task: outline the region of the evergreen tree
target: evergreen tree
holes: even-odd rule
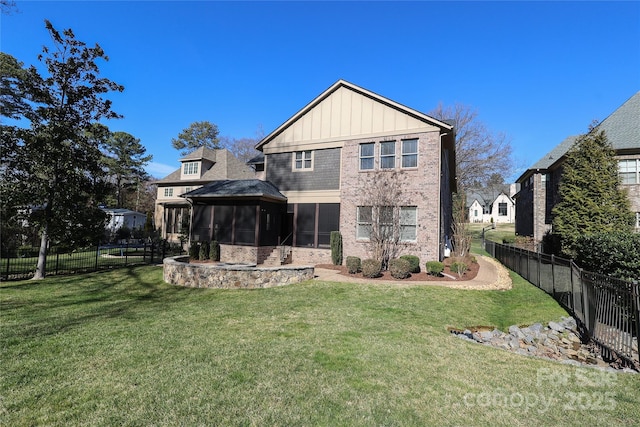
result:
[[[180,153],[183,157],[201,147],[205,147],[211,149],[217,149],[221,148],[219,136],[219,130],[216,124],[206,121],[202,121],[198,122],[194,122],[180,133],[177,138],[172,138],[172,145],[175,149],[180,150]]]
[[[596,128],[578,138],[571,150],[567,154],[567,158],[563,165],[563,171],[558,192],[560,201],[553,209],[553,234],[559,237],[562,253],[571,257],[575,256],[576,242],[581,235],[590,235],[601,232],[630,231],[634,220],[626,193],[621,189],[618,173],[618,163],[615,157],[615,153],[604,132]]]
[[[99,76],[98,60],[108,60],[101,46],[87,47],[85,43],[77,40],[71,30],[57,31],[49,21],[44,22],[53,42],[53,48],[44,47],[40,58],[49,76],[42,77],[34,66],[16,73],[16,61],[5,61],[10,67],[12,77],[20,81],[7,87],[29,102],[21,104],[15,97],[11,108],[1,114],[9,116],[16,114],[29,122],[29,127],[13,128],[3,125],[2,176],[3,202],[14,207],[30,207],[29,223],[38,226],[41,238],[38,263],[34,278],[44,278],[46,269],[46,256],[50,239],[72,245],[92,242],[103,233],[106,216],[98,207],[107,190],[103,159],[98,142],[91,134],[93,125],[103,119],[120,117],[111,110],[111,101],[102,98],[108,91],[122,91],[124,87]]]

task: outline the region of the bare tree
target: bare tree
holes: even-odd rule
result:
[[[402,225],[401,217],[402,213],[401,207],[410,204],[402,189],[408,187],[407,183],[408,177],[396,171],[390,171],[368,175],[362,175],[360,184],[361,194],[358,212],[358,222],[370,224],[365,232],[369,240],[369,249],[370,257],[381,262],[383,269],[387,269],[389,260],[397,258],[403,245],[401,241]]]
[[[236,157],[240,160],[246,162],[259,154],[259,151],[254,148],[260,140],[264,137],[264,132],[262,126],[258,126],[256,130],[256,136],[252,138],[251,137],[235,138],[227,136],[220,137],[220,142],[221,146],[227,149]]]
[[[510,174],[513,165],[511,141],[505,134],[491,132],[483,122],[479,120],[477,111],[468,106],[456,103],[452,106],[444,106],[440,104],[428,114],[437,119],[453,123],[456,134],[455,148],[456,152],[456,174],[459,188],[467,188],[475,184],[484,183],[495,173],[506,177]]]
[[[467,225],[466,206],[465,202],[466,198],[464,193],[458,192],[453,195],[453,218],[451,227],[452,229],[453,251],[456,256],[463,258],[470,252],[472,236],[470,231]]]

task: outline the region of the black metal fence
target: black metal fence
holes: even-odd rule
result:
[[[46,260],[46,276],[66,275],[104,270],[137,265],[161,263],[165,257],[183,253],[181,246],[163,241],[159,243],[128,243],[116,245],[100,245],[87,248],[72,250],[65,250],[54,247],[49,248]],[[37,251],[27,251],[23,249],[9,254],[2,254],[0,261],[0,281],[29,279],[34,275],[38,260]]]
[[[640,329],[640,282],[631,282],[583,270],[570,260],[485,240],[485,250],[503,264],[556,299],[561,305],[575,317],[584,333],[600,346],[605,356],[613,358],[618,357],[633,365],[640,366],[640,358],[638,354],[638,337]]]

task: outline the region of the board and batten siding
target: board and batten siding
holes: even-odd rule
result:
[[[364,136],[374,137],[396,133],[400,131],[435,131],[436,127],[427,124],[423,121],[391,106],[383,104],[369,97],[345,87],[340,87],[329,95],[274,137],[264,148],[265,154],[298,150],[313,149],[314,144],[324,143],[329,144],[318,148],[327,148],[332,145],[336,146],[346,140]]]

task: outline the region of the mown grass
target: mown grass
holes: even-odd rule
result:
[[[138,267],[100,273],[1,284],[1,336],[0,425],[367,425],[635,425],[640,417],[640,376],[620,373],[596,376],[597,371],[552,363],[462,341],[446,332],[448,326],[494,325],[500,327],[558,319],[564,312],[552,299],[514,274],[514,289],[506,292],[452,290],[440,287],[402,287],[314,282],[266,290],[236,291],[179,288],[165,284],[159,267]],[[546,399],[555,399],[555,405],[546,406]]]
[[[503,243],[503,238],[508,237],[515,238],[515,224],[511,223],[496,223],[496,229],[487,229],[485,232],[485,239],[494,241],[499,243]],[[482,229],[490,226],[492,224],[484,223],[469,223],[468,226],[474,240],[479,241],[481,240],[482,233]]]

